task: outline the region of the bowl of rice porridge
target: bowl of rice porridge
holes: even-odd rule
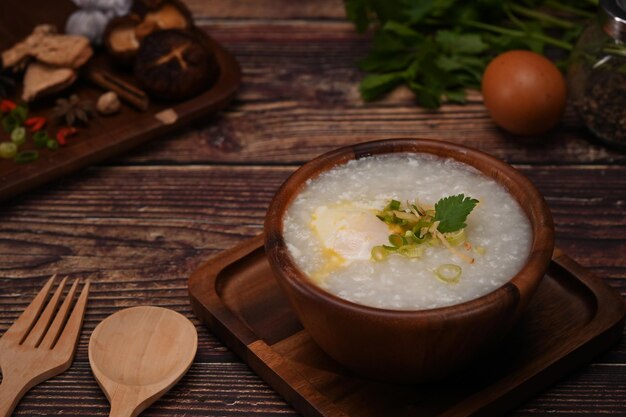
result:
[[[520,317],[549,265],[554,245],[554,233],[551,215],[544,199],[528,179],[508,164],[479,151],[447,142],[417,139],[391,139],[348,146],[325,154],[305,164],[285,181],[270,204],[265,223],[265,250],[276,278],[306,330],[322,349],[345,367],[364,376],[380,380],[415,383],[440,378],[467,364],[479,354],[497,345]]]

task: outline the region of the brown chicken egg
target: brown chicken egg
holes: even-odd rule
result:
[[[482,82],[482,92],[485,105],[491,117],[498,126],[514,134],[527,136],[545,133],[554,127],[561,119],[565,108],[567,92],[566,83],[562,74],[552,62],[543,56],[533,52],[521,50],[516,50],[501,54],[490,62],[483,75]]]

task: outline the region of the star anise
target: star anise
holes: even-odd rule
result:
[[[94,113],[94,107],[92,102],[88,100],[80,100],[77,94],[72,94],[69,99],[63,98],[57,99],[52,114],[54,118],[71,126],[73,126],[78,123],[87,124],[90,117],[92,117]]]

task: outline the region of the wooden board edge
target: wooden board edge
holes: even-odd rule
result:
[[[596,313],[592,318],[580,331],[572,347],[557,359],[546,365],[538,366],[534,373],[512,389],[505,389],[499,393],[492,393],[494,400],[484,403],[484,393],[479,392],[457,404],[442,416],[454,416],[469,412],[461,415],[476,416],[490,416],[504,413],[547,388],[566,375],[618,343],[622,336],[626,315],[626,303],[616,291],[609,286],[600,278],[590,272],[559,249],[556,249],[552,261],[569,275],[575,278],[595,297]],[[482,395],[480,402],[475,399]]]
[[[235,260],[249,255],[263,246],[264,234],[259,234],[211,258],[199,266],[190,276],[188,283],[188,290],[192,308],[197,317],[229,348],[233,350],[246,364],[298,411],[307,417],[347,417],[335,405],[331,403],[308,382],[303,376],[268,345],[260,339],[225,306],[217,295],[216,285],[221,271]]]
[[[129,139],[117,142],[111,145],[102,143],[98,149],[92,150],[84,156],[72,156],[51,164],[46,161],[36,161],[31,164],[39,164],[35,168],[25,173],[21,172],[19,181],[6,181],[0,185],[0,201],[5,201],[22,193],[45,184],[134,148],[156,137],[171,133],[207,115],[226,107],[233,99],[242,82],[242,73],[240,65],[233,55],[204,32],[200,32],[206,37],[206,41],[213,47],[222,72],[217,82],[209,91],[213,90],[214,102],[208,106],[200,105],[201,96],[195,97],[186,101],[170,106],[181,117],[174,123],[169,125],[154,119],[153,123],[146,123]],[[88,138],[76,147],[93,148],[95,143],[92,139],[103,137],[108,138],[114,136],[115,130],[107,131],[98,136]]]
[[[247,240],[236,246],[220,253],[200,265],[190,276],[188,280],[188,293],[192,309],[198,318],[206,325],[231,349],[244,360],[248,357],[248,345],[259,339],[246,324],[242,322],[223,304],[216,291],[217,280],[222,270],[231,263],[231,259],[239,259],[251,253],[260,247],[263,237],[260,235]]]

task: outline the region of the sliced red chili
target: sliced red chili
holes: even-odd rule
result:
[[[0,112],[5,113],[7,113],[11,111],[17,107],[16,103],[12,101],[7,99],[4,99],[0,101]]]
[[[32,117],[25,120],[24,125],[31,128],[31,132],[36,132],[40,130],[46,125],[47,121],[48,120],[44,117]]]
[[[59,145],[63,146],[67,144],[67,137],[74,135],[79,131],[74,127],[65,127],[60,129],[59,129],[56,134],[56,138]]]

